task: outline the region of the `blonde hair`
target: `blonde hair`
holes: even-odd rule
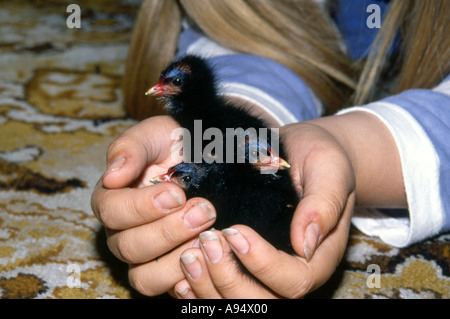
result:
[[[369,56],[362,69],[352,102],[354,104],[364,104],[378,97],[377,90],[386,91],[386,94],[393,94],[414,88],[431,88],[440,82],[449,73],[450,67],[450,1],[442,0],[429,0],[425,1],[417,0],[397,0],[392,2],[379,34],[373,44]],[[388,53],[399,33],[399,30],[403,38],[399,54],[395,60],[387,64]],[[393,69],[392,75],[388,71],[389,67]],[[383,89],[383,84],[391,86]]]
[[[329,113],[353,103],[362,104],[371,100],[381,82],[383,68],[386,64],[389,48],[399,30],[403,31],[404,36],[400,59],[396,62],[399,69],[390,93],[395,93],[411,87],[430,87],[438,82],[448,72],[449,66],[448,22],[449,2],[444,0],[394,0],[367,60],[353,64],[342,49],[339,32],[325,9],[315,1],[287,0],[144,0],[135,25],[126,65],[123,89],[126,107],[130,115],[138,119],[163,113],[163,109],[155,99],[146,98],[143,93],[157,81],[160,72],[175,54],[183,16],[189,16],[208,38],[239,52],[264,56],[285,65],[301,77],[322,101]]]

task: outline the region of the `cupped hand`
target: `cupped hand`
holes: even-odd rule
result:
[[[237,225],[220,233],[208,231],[200,234],[199,248],[192,247],[182,253],[181,262],[186,278],[178,282],[174,288],[174,295],[180,298],[276,298],[280,297],[295,298],[301,297],[322,285],[333,273],[345,251],[353,208],[355,201],[355,176],[353,167],[347,151],[330,132],[313,121],[284,126],[280,131],[287,149],[293,180],[302,198],[295,212],[291,225],[291,242],[298,256],[290,255],[276,249],[251,229],[242,225]],[[256,280],[250,279],[237,265],[232,253],[238,257],[240,261]]]
[[[160,174],[175,164],[170,153],[170,147],[175,142],[169,137],[178,124],[168,117],[157,117],[146,120],[127,131],[112,144],[107,154],[108,169],[98,184],[92,197],[92,205],[95,215],[106,226],[110,250],[120,259],[130,264],[129,280],[139,292],[149,295],[156,295],[170,290],[179,297],[217,298],[222,297],[300,297],[324,283],[334,271],[345,249],[354,197],[355,180],[352,165],[344,149],[328,131],[312,123],[302,123],[286,126],[281,131],[286,144],[294,182],[303,197],[296,210],[291,226],[291,241],[298,256],[292,256],[277,250],[248,227],[238,225],[232,230],[225,231],[226,236],[212,232],[219,239],[209,240],[207,235],[200,236],[200,241],[193,239],[201,232],[214,224],[215,211],[211,204],[203,199],[195,198],[187,202],[181,189],[170,183],[151,185],[147,182],[152,177]],[[204,242],[221,242],[221,262],[210,262]],[[232,257],[232,250],[258,281],[248,280]],[[239,237],[249,249],[244,253],[230,242]],[[202,269],[200,277],[191,276],[192,266]]]
[[[182,250],[192,246],[193,238],[215,222],[215,209],[206,199],[194,198],[186,202],[185,194],[181,188],[171,183],[162,183],[153,185],[149,182],[151,178],[166,172],[168,168],[176,164],[171,153],[171,147],[176,141],[171,138],[173,131],[180,126],[170,117],[161,116],[147,119],[129,129],[112,143],[107,153],[107,170],[97,184],[91,199],[91,206],[96,217],[105,226],[109,248],[116,257],[132,265],[139,264],[140,269],[152,268],[157,264],[157,270],[152,272],[153,275],[135,276],[136,272],[130,271],[130,281],[137,289],[146,294],[153,295],[164,293],[185,276],[179,266],[178,260]],[[172,254],[165,254],[176,248]]]
[[[288,254],[275,248],[249,227],[242,225],[235,225],[231,228],[221,231],[207,231],[200,234],[199,248],[193,247],[184,250],[180,259],[185,277],[176,284],[172,292],[173,296],[183,299],[248,299],[301,298],[324,284],[333,274],[343,255],[346,246],[352,210],[346,209],[336,225],[328,234],[317,248],[313,257],[308,261],[302,257]],[[252,276],[245,273],[237,263],[236,256]]]
[[[298,186],[302,198],[294,214],[291,226],[291,241],[294,249],[298,255],[310,260],[317,248],[330,231],[334,229],[340,220],[342,214],[347,210],[352,211],[355,203],[355,195],[356,179],[354,169],[347,150],[341,144],[329,131],[316,124],[316,120],[288,125],[282,128],[281,132],[287,148],[289,161],[292,167],[291,174],[294,184]]]

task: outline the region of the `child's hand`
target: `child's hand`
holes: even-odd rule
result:
[[[308,263],[304,258],[291,255],[276,249],[250,228],[242,225],[236,225],[222,232],[216,231],[209,231],[200,234],[200,248],[191,248],[183,252],[181,259],[182,267],[186,278],[178,282],[174,288],[175,296],[185,299],[198,298],[224,298],[231,299],[250,298],[254,299],[281,298],[300,298],[324,284],[334,272],[342,257],[346,246],[351,216],[351,209],[346,209],[335,227],[323,240]],[[252,275],[265,285],[249,278],[247,274],[243,273],[232,256],[233,252]]]
[[[302,198],[295,212],[291,226],[291,241],[297,254],[310,260],[316,249],[328,233],[335,228],[345,210],[353,211],[355,199],[355,175],[353,167],[347,152],[334,136],[321,127],[309,122],[286,125],[281,130],[287,149],[289,161],[291,165],[291,173],[294,183],[302,194]]]
[[[162,183],[151,186],[150,179],[167,171],[174,163],[170,154],[171,146],[176,142],[171,140],[171,131],[180,126],[170,117],[163,116],[150,118],[129,129],[113,142],[107,153],[108,169],[99,181],[92,196],[91,202],[94,213],[101,223],[105,226],[109,248],[116,257],[130,264],[139,264],[142,273],[130,272],[130,282],[140,291],[149,295],[155,295],[163,293],[174,286],[177,281],[185,277],[179,265],[179,257],[182,251],[192,246],[192,238],[197,237],[200,232],[210,227],[215,221],[215,211],[212,205],[204,199],[196,198],[186,201],[185,195],[182,189],[172,183]],[[177,247],[173,253],[165,254]],[[148,279],[152,284],[146,284]]]
[[[287,149],[293,179],[303,197],[295,212],[291,226],[291,241],[298,256],[292,256],[277,250],[248,227],[237,225],[224,236],[219,232],[209,232],[199,241],[192,239],[215,223],[215,210],[207,200],[196,198],[187,201],[182,190],[170,182],[148,186],[149,179],[164,172],[174,164],[170,155],[170,148],[175,142],[170,139],[171,131],[179,126],[169,117],[150,118],[130,129],[114,142],[108,152],[108,170],[98,184],[92,198],[92,206],[97,218],[106,226],[109,247],[117,257],[131,265],[129,275],[131,284],[140,292],[149,295],[158,295],[174,288],[178,297],[228,297],[300,297],[321,285],[330,277],[343,255],[346,245],[352,210],[355,202],[371,205],[405,205],[405,197],[400,164],[395,143],[387,128],[375,117],[363,111],[285,126],[281,130]],[[267,286],[255,285],[239,272],[231,255],[230,246],[248,270]],[[214,258],[204,256],[219,251]],[[240,252],[236,244],[247,248]]]
[[[325,129],[312,123],[298,123],[281,128],[288,155],[293,179],[303,197],[295,212],[291,226],[291,241],[297,254],[303,258],[289,255],[274,248],[251,229],[241,225],[232,226],[233,230],[224,232],[225,236],[219,232],[208,232],[200,234],[200,248],[192,248],[184,252],[181,258],[186,279],[178,282],[174,289],[178,298],[264,298],[283,297],[294,298],[301,297],[320,286],[331,276],[342,257],[346,247],[349,227],[355,200],[355,175],[351,161],[342,145]],[[266,286],[263,286],[247,278],[235,264],[230,247],[249,271]]]
[[[176,284],[174,291],[179,298],[243,298],[301,297],[323,284],[332,274],[342,257],[346,246],[352,212],[355,202],[364,205],[405,207],[406,201],[400,159],[395,141],[386,126],[374,116],[365,112],[352,112],[347,114],[318,119],[286,126],[280,130],[287,149],[293,179],[304,197],[295,212],[291,226],[291,240],[295,250],[300,257],[291,256],[275,249],[248,227],[234,226],[239,232],[229,230],[226,237],[216,231],[217,240],[211,240],[211,234],[201,235],[200,248],[192,248],[182,254],[183,270],[187,277]],[[230,246],[246,268],[266,286],[258,285],[241,274],[230,256],[230,251]],[[216,257],[216,263],[211,261],[211,254]],[[244,248],[241,253],[236,247]],[[217,256],[222,256],[218,262]],[[193,277],[192,272],[198,275]]]
[[[355,204],[381,207],[386,206],[403,207],[406,203],[401,167],[397,148],[393,138],[386,126],[377,117],[365,112],[351,112],[343,115],[326,117],[305,122],[288,125],[281,129],[288,153],[288,160],[292,167],[291,172],[294,182],[302,192],[303,198],[296,209],[291,226],[291,241],[296,252],[301,256],[310,259],[319,243],[333,230],[344,212],[352,209]]]

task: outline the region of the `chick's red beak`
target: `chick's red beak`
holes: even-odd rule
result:
[[[273,150],[269,148],[268,151],[268,156],[262,156],[258,158],[256,163],[255,165],[260,168],[272,169],[283,170],[288,169],[290,168],[290,164],[286,161],[277,155]]]
[[[164,182],[168,182],[173,183],[176,185],[177,185],[183,189],[185,189],[186,185],[185,183],[178,178],[173,176],[172,176],[177,170],[174,168],[170,170],[165,174],[164,174],[154,177],[151,179],[150,180],[151,183],[156,184]]]
[[[172,180],[172,176],[176,169],[171,169],[165,174],[154,177],[149,181],[153,183],[154,184],[156,184],[164,182],[173,182]]]
[[[161,81],[154,86],[149,89],[145,94],[147,96],[160,96],[165,95],[166,91],[166,88]]]

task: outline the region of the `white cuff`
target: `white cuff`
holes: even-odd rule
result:
[[[440,196],[439,173],[439,159],[432,143],[424,130],[412,115],[397,105],[385,102],[375,102],[363,107],[355,107],[344,110],[337,114],[343,114],[348,112],[363,111],[374,115],[382,121],[390,131],[396,143],[400,156],[409,212],[409,218],[396,218],[378,211],[374,214],[374,210],[357,210],[352,220],[355,226],[368,235],[380,237],[387,244],[397,247],[404,247],[434,235],[440,231],[444,223],[444,211]]]

